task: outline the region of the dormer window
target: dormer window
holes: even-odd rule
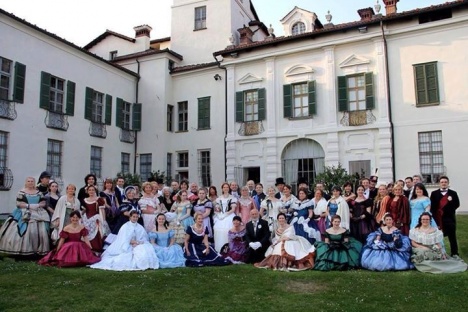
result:
[[[304,23],[302,22],[296,22],[292,27],[292,35],[296,35],[300,34],[305,33],[306,28]]]

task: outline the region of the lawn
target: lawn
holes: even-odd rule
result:
[[[186,311],[381,311],[465,311],[468,291],[468,273],[440,275],[425,274],[415,271],[379,273],[362,270],[343,272],[322,272],[310,271],[289,273],[264,270],[245,265],[214,268],[193,268],[167,269],[139,272],[109,272],[85,268],[65,269],[42,267],[30,261],[17,261],[4,257],[0,262],[0,311]],[[468,216],[458,216],[458,236],[462,259],[468,259]]]

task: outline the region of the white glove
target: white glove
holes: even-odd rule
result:
[[[261,248],[261,246],[262,246],[260,242],[256,242],[254,243],[256,247],[255,250]]]
[[[303,221],[306,223],[308,223],[310,220],[310,218],[308,218]]]
[[[29,208],[32,209],[38,209],[39,208],[39,204],[29,204]]]

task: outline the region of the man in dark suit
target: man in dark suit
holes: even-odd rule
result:
[[[117,177],[115,189],[115,196],[117,200],[119,207],[122,203],[122,202],[125,198],[124,188],[125,180],[123,177]]]
[[[259,218],[259,211],[253,208],[250,212],[251,220],[246,225],[246,234],[245,238],[249,245],[249,254],[248,263],[252,263],[261,262],[265,257],[265,253],[270,245],[270,237],[271,235],[267,221]]]
[[[458,246],[456,236],[456,210],[460,205],[458,194],[449,188],[449,178],[446,176],[441,176],[439,180],[439,189],[432,192],[430,197],[431,201],[431,212],[437,224],[443,232],[444,236],[448,236],[450,244],[451,252],[452,257],[458,257]]]
[[[246,186],[248,187],[249,191],[249,196],[252,197],[256,195],[257,195],[257,193],[255,189],[255,182],[253,180],[249,180],[248,182],[247,180]]]
[[[285,182],[283,178],[281,177],[280,177],[276,179],[276,181],[275,185],[278,191],[275,195],[275,198],[280,199],[282,199],[281,198],[283,194],[283,189],[285,185]]]

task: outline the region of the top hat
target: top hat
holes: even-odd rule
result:
[[[299,177],[298,180],[297,185],[304,184],[309,185],[309,184],[306,178],[304,177]]]
[[[276,178],[276,181],[275,186],[277,186],[279,184],[286,184],[283,178],[281,176],[280,178]]]

